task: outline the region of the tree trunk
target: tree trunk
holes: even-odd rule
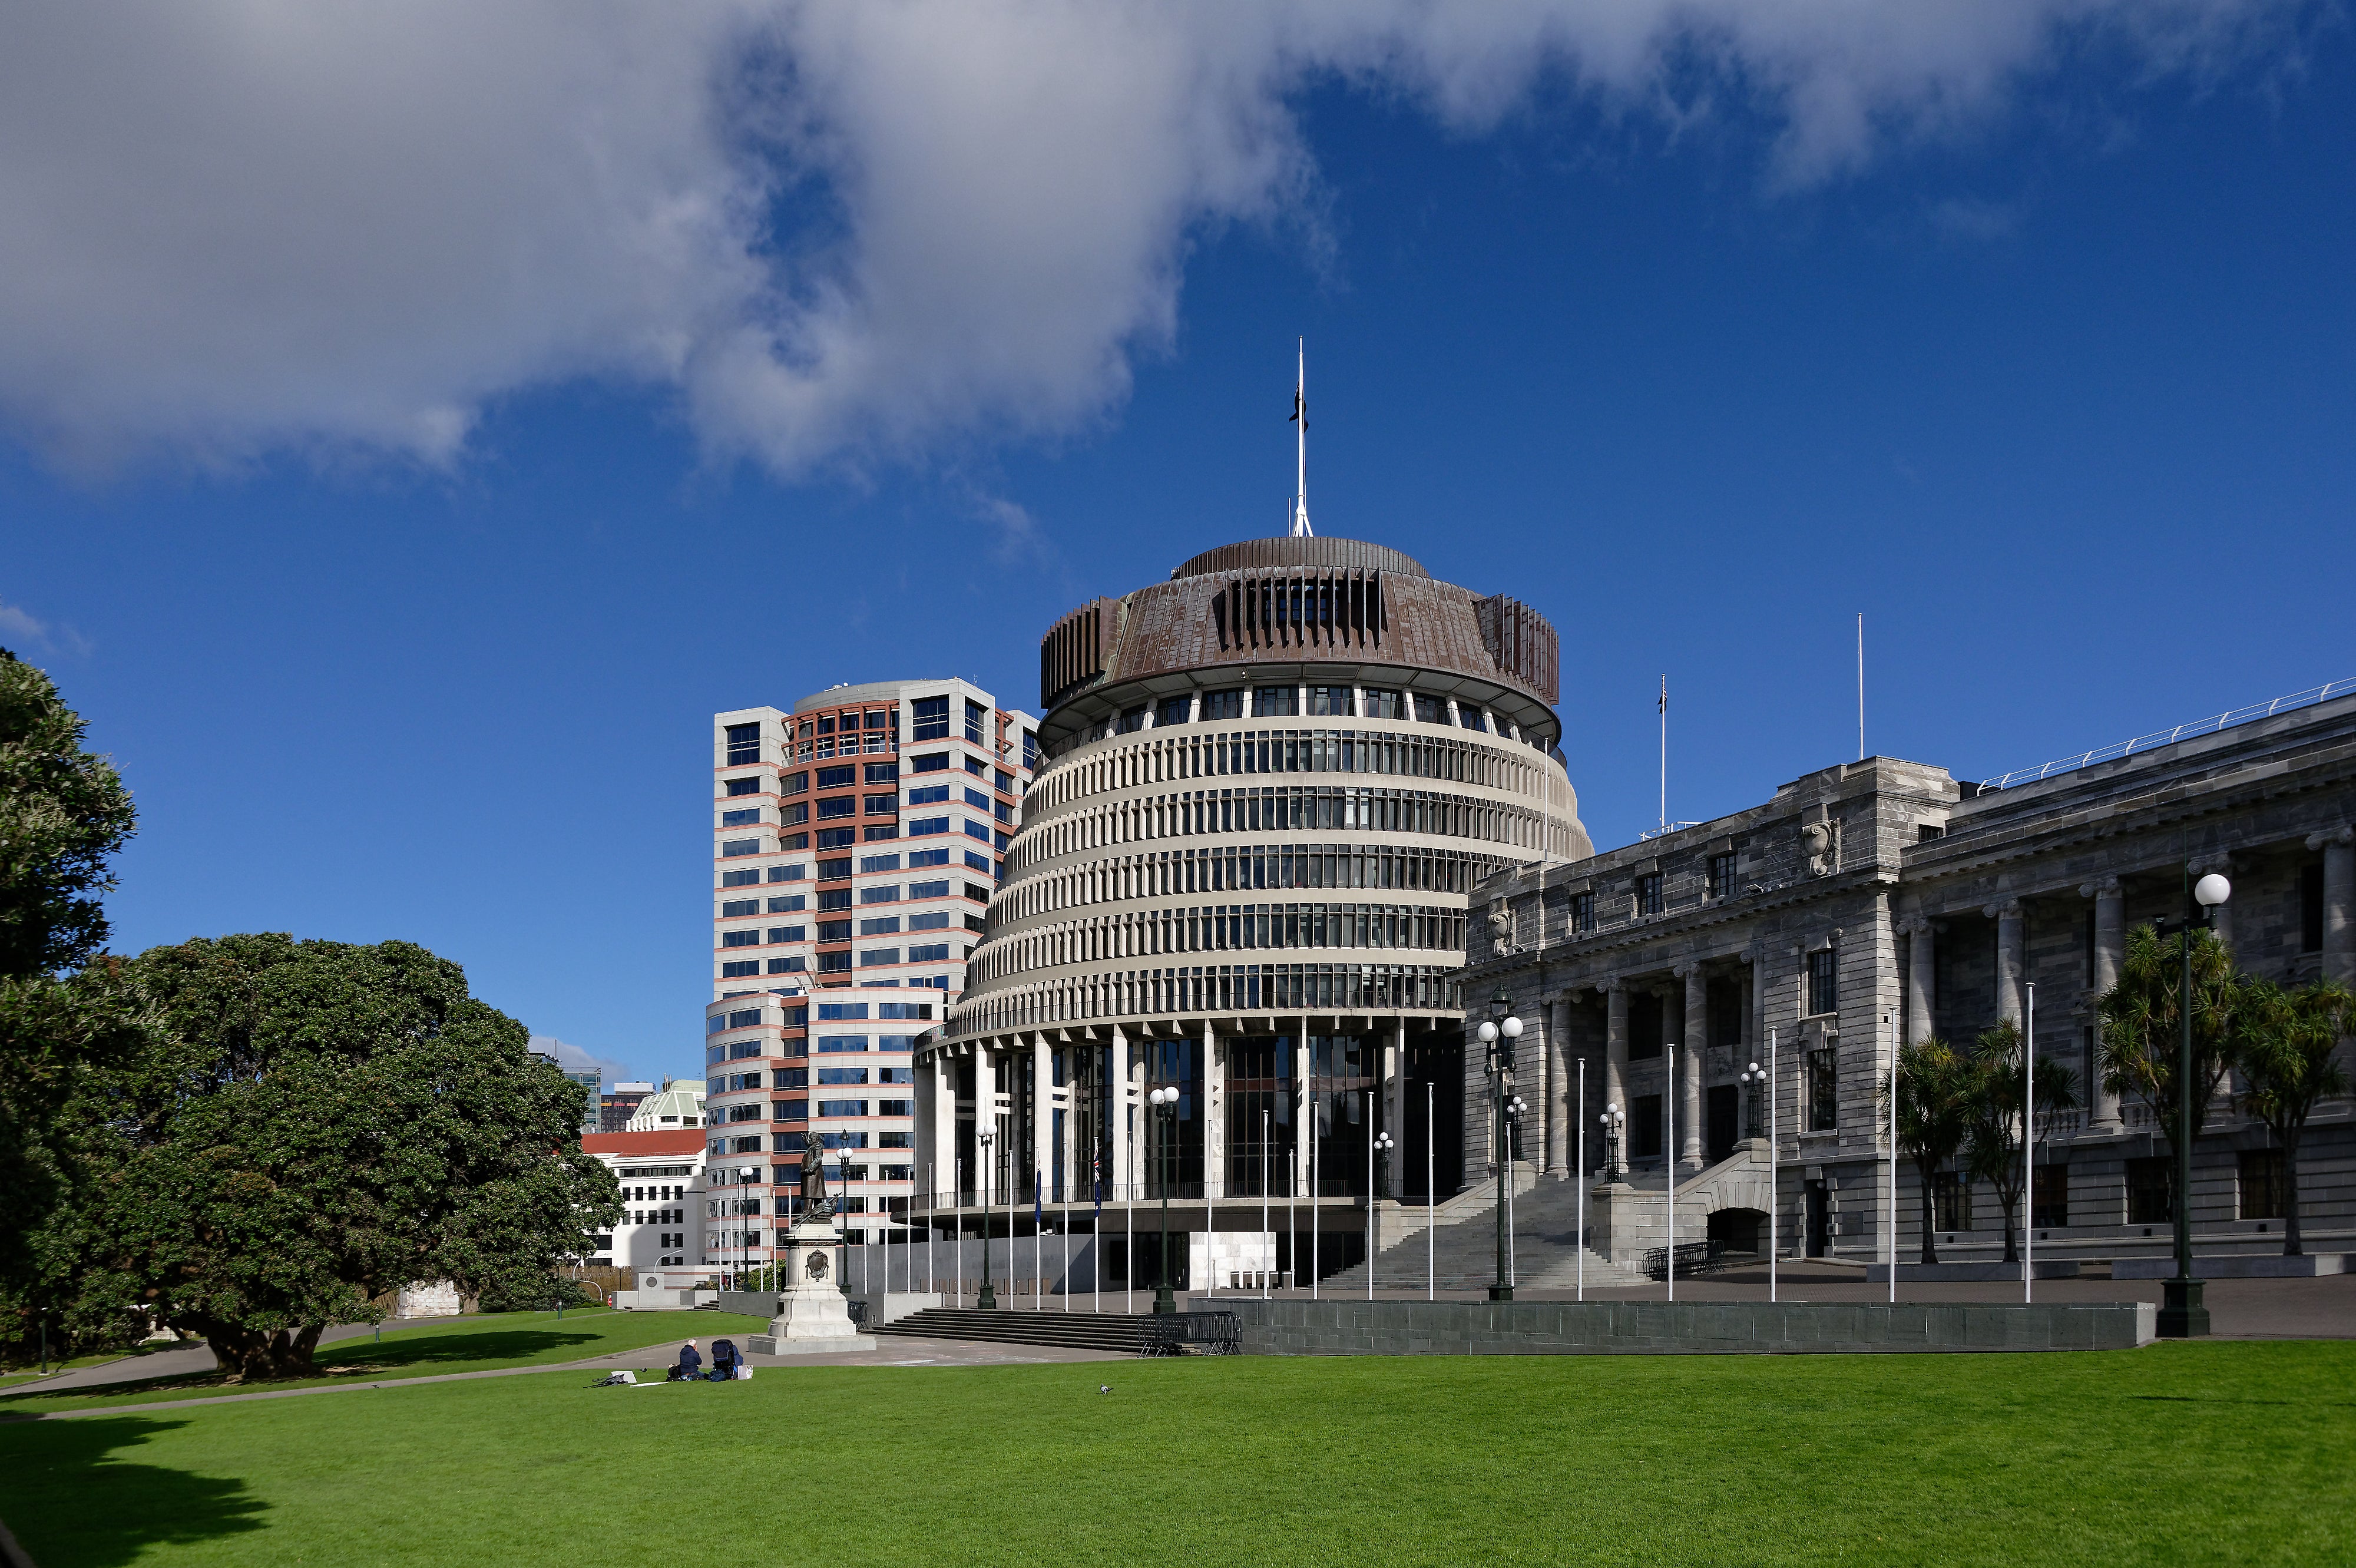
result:
[[[2019,1192],[2009,1192],[1999,1184],[1997,1189],[2004,1218],[2005,1232],[2005,1248],[2003,1263],[2013,1264],[2020,1262],[2019,1232],[2014,1221],[2019,1196]]]
[[[2286,1210],[2284,1256],[2299,1256],[2304,1252],[2300,1221],[2297,1175],[2297,1152],[2302,1125],[2294,1123],[2276,1130],[2278,1139],[2283,1144],[2285,1162]]]
[[[241,1382],[316,1376],[318,1372],[313,1356],[325,1326],[309,1326],[291,1333],[287,1330],[262,1331],[209,1320],[194,1320],[187,1326],[202,1335],[216,1359],[217,1368]]]
[[[1937,1262],[1933,1227],[1934,1213],[1933,1193],[1933,1170],[1918,1161],[1917,1166],[1920,1187],[1922,1233],[1921,1263],[1933,1266]]]

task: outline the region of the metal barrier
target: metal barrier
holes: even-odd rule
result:
[[[2331,682],[2261,704],[2255,704],[2101,747],[2031,768],[2019,769],[1979,782],[1981,791],[2001,790],[2165,745],[2216,732],[2239,724],[2319,703],[2336,694],[2343,695],[2356,691],[2356,679]]]

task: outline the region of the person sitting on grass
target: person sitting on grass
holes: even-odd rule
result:
[[[691,1338],[681,1346],[677,1363],[669,1374],[670,1380],[696,1380],[701,1375],[702,1358],[695,1340]]]
[[[712,1371],[707,1375],[709,1380],[729,1380],[734,1377],[735,1369],[741,1362],[741,1358],[732,1339],[722,1338],[715,1341]]]

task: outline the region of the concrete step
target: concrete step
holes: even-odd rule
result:
[[[1040,1312],[1017,1309],[927,1308],[873,1329],[877,1335],[948,1338],[1104,1350],[1130,1354],[1141,1354],[1148,1315]]]

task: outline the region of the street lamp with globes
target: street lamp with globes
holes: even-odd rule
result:
[[[1617,1182],[1624,1173],[1620,1160],[1621,1144],[1625,1119],[1624,1112],[1617,1104],[1607,1104],[1598,1118],[1602,1124],[1606,1145],[1605,1178],[1607,1182]]]
[[[1497,1203],[1496,1278],[1488,1294],[1491,1301],[1510,1301],[1514,1296],[1509,1276],[1507,1233],[1511,1147],[1507,1121],[1507,1101],[1514,1099],[1514,1043],[1523,1032],[1522,1021],[1513,1015],[1510,997],[1501,986],[1488,1004],[1491,1019],[1480,1024],[1475,1035],[1487,1048],[1487,1069],[1492,1086],[1493,1110],[1492,1122],[1498,1184]]]
[[[1738,1081],[1749,1090],[1751,1137],[1755,1138],[1762,1136],[1761,1124],[1762,1119],[1760,1108],[1767,1074],[1758,1062],[1752,1060],[1743,1071],[1738,1074]]]
[[[982,1242],[982,1275],[976,1303],[976,1310],[993,1310],[997,1307],[990,1266],[990,1245],[991,1219],[994,1200],[991,1192],[992,1166],[991,1161],[991,1148],[995,1140],[994,1131],[984,1130],[977,1133],[976,1139],[980,1150],[980,1168],[984,1218]],[[1010,1261],[1012,1254],[1012,1230],[1010,1222]]]
[[[1155,1315],[1172,1315],[1177,1311],[1171,1279],[1168,1215],[1169,1188],[1171,1184],[1170,1146],[1182,1092],[1174,1085],[1152,1090],[1147,1097],[1161,1137],[1161,1265],[1152,1311]]]
[[[2176,1132],[2176,1178],[2172,1202],[2177,1276],[2163,1283],[2163,1301],[2158,1316],[2157,1331],[2160,1337],[2206,1337],[2210,1331],[2210,1316],[2203,1302],[2203,1282],[2192,1276],[2190,1198],[2194,1116],[2192,950],[2195,931],[2211,926],[2213,909],[2228,902],[2232,890],[2228,878],[2213,872],[2194,880],[2190,864],[2183,872],[2186,890],[2185,914],[2177,928],[2180,938],[2179,1047],[2177,1070],[2178,1125]]]

